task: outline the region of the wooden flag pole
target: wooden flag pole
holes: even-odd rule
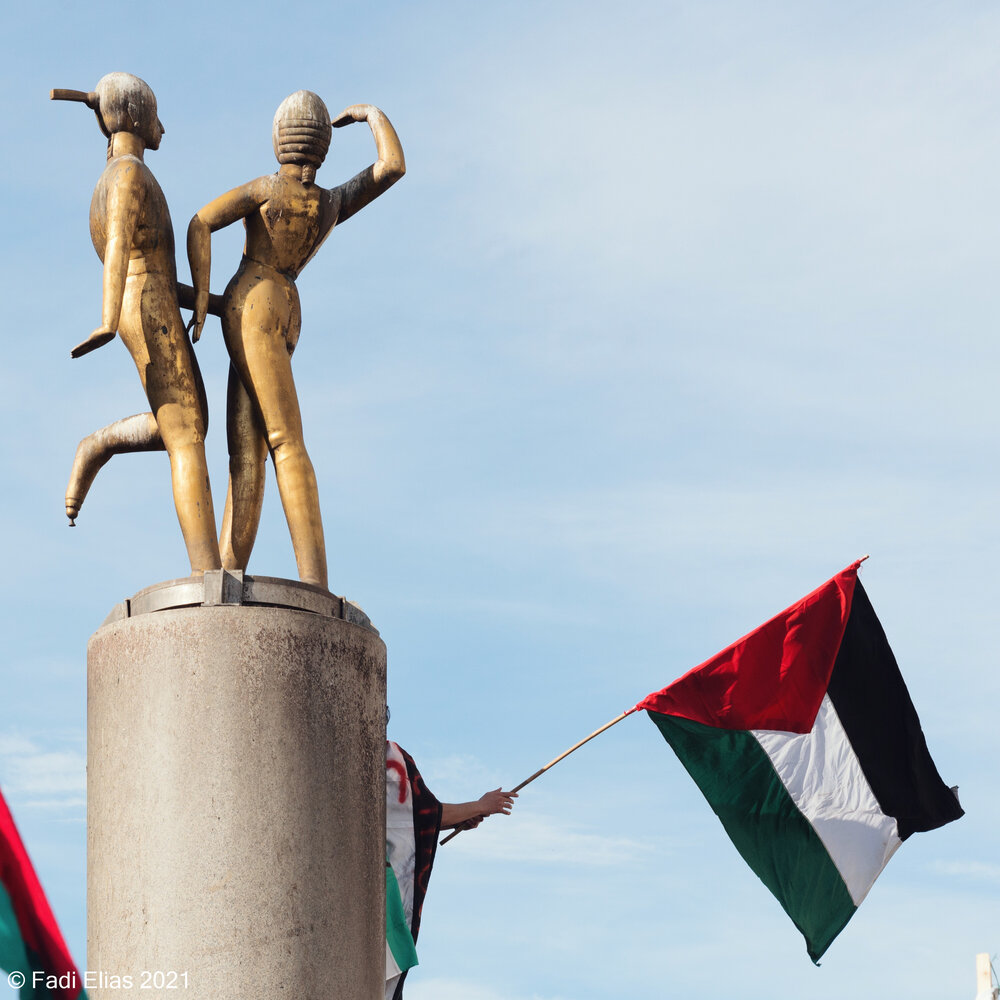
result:
[[[512,789],[509,794],[517,793],[548,770],[588,742],[636,711],[636,707],[625,711],[590,734],[569,748]],[[444,845],[460,833],[462,829],[456,829],[440,841],[440,845]]]

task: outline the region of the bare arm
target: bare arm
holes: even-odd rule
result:
[[[109,180],[107,203],[107,240],[104,256],[102,311],[102,324],[83,342],[72,349],[71,356],[75,358],[85,355],[114,339],[118,329],[128,270],[128,265],[135,229],[145,197],[145,187],[142,181],[141,167],[136,161],[123,159],[116,166],[113,176]]]
[[[194,290],[193,314],[188,326],[194,342],[199,339],[209,308],[209,291],[211,260],[211,233],[248,216],[267,201],[270,193],[269,178],[263,177],[233,189],[203,207],[190,221],[187,236],[187,250]]]
[[[195,291],[191,285],[177,281],[177,297],[180,308],[187,310],[195,310]],[[207,311],[210,315],[221,316],[224,296],[210,292]]]
[[[442,803],[442,828],[460,827],[465,830],[475,828],[487,816],[500,813],[510,815],[514,799],[518,793],[506,793],[499,789],[485,793],[479,800],[462,803]]]
[[[381,110],[371,105],[358,104],[347,107],[333,122],[333,127],[338,128],[354,122],[368,121],[376,144],[377,158],[375,163],[332,192],[340,198],[339,213],[334,223],[343,222],[383,193],[405,174],[405,160],[399,139],[391,123]]]

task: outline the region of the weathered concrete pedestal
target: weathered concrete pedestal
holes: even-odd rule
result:
[[[377,1000],[384,995],[384,808],[385,646],[360,609],[315,587],[221,572],[150,588],[116,608],[89,642],[88,668],[88,991],[93,1000],[128,997],[204,1000],[278,1000]]]

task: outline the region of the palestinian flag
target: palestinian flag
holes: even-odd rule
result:
[[[422,907],[434,859],[441,823],[442,805],[427,789],[412,758],[395,743],[386,741],[386,814],[387,886],[386,991],[385,1000],[401,1000],[406,971],[417,963],[415,944],[419,930]]]
[[[919,721],[881,626],[857,577],[859,561],[747,636],[636,706],[648,713],[710,803],[742,856],[775,896],[806,939],[808,954],[816,963],[850,919],[893,853],[913,833],[935,829],[964,815],[955,793],[943,783],[929,754]]]
[[[0,969],[9,974],[20,973],[24,978],[20,990],[20,1000],[77,1000],[86,997],[81,978],[71,958],[6,804],[0,795],[0,925]]]

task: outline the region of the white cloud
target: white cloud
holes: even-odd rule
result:
[[[77,752],[40,752],[9,759],[8,764],[13,777],[11,788],[34,794],[40,792],[77,792],[86,790],[86,765],[84,756]]]
[[[567,817],[521,816],[509,817],[495,816],[477,828],[473,836],[461,835],[447,846],[457,852],[495,861],[537,863],[579,866],[604,866],[626,864],[645,855],[650,848],[629,838],[596,834],[573,826]],[[494,787],[501,784],[497,774],[471,754],[454,754],[435,758],[421,758],[421,771],[433,787]]]
[[[562,606],[536,600],[501,597],[480,597],[461,592],[448,597],[448,606],[451,614],[490,619],[517,619],[523,622],[544,623],[552,625],[571,626],[584,624],[591,620],[589,609]],[[415,595],[404,599],[407,606],[434,608],[439,606],[440,600],[438,596]]]
[[[11,756],[24,756],[38,753],[37,747],[30,741],[21,736],[9,734],[0,734],[0,758],[5,758]]]
[[[74,747],[50,747],[16,734],[0,734],[0,785],[5,795],[27,807],[43,809],[83,809],[86,804],[86,755]],[[61,738],[56,744],[66,744],[66,740]]]
[[[602,835],[574,828],[566,819],[548,819],[544,817],[528,817],[507,821],[502,817],[494,817],[475,830],[475,836],[460,835],[451,846],[457,851],[496,861],[566,865],[575,868],[593,866],[618,866],[639,860],[651,851],[652,847],[629,838]]]
[[[521,993],[513,994],[466,980],[445,978],[408,982],[405,991],[408,1000],[566,1000],[551,994],[545,996],[535,993],[527,994]]]
[[[476,757],[466,754],[451,754],[446,756],[421,758],[420,767],[422,775],[429,781],[431,787],[446,787],[450,786],[471,787],[489,786],[496,787],[493,782],[500,783],[495,771],[489,769]]]
[[[940,861],[931,866],[933,870],[942,874],[981,881],[1000,883],[1000,864],[988,862],[972,861]]]
[[[25,808],[41,811],[54,811],[72,809],[86,810],[86,796],[72,797],[68,796],[64,798],[30,799],[25,804]]]
[[[862,483],[841,474],[800,468],[764,483],[735,486],[650,482],[558,493],[483,498],[481,504],[447,510],[456,523],[464,518],[461,537],[477,551],[494,559],[520,559],[525,552],[568,560],[575,573],[603,581],[606,586],[635,589],[637,599],[663,574],[662,567],[669,563],[674,569],[702,567],[710,544],[715,565],[744,572],[750,560],[759,560],[763,573],[776,553],[836,551],[845,563],[868,551],[857,547],[878,538],[883,549],[904,544],[933,524],[938,544],[952,548],[977,547],[981,525],[988,522],[989,496],[967,496],[959,482],[920,482],[891,474],[867,475]]]

